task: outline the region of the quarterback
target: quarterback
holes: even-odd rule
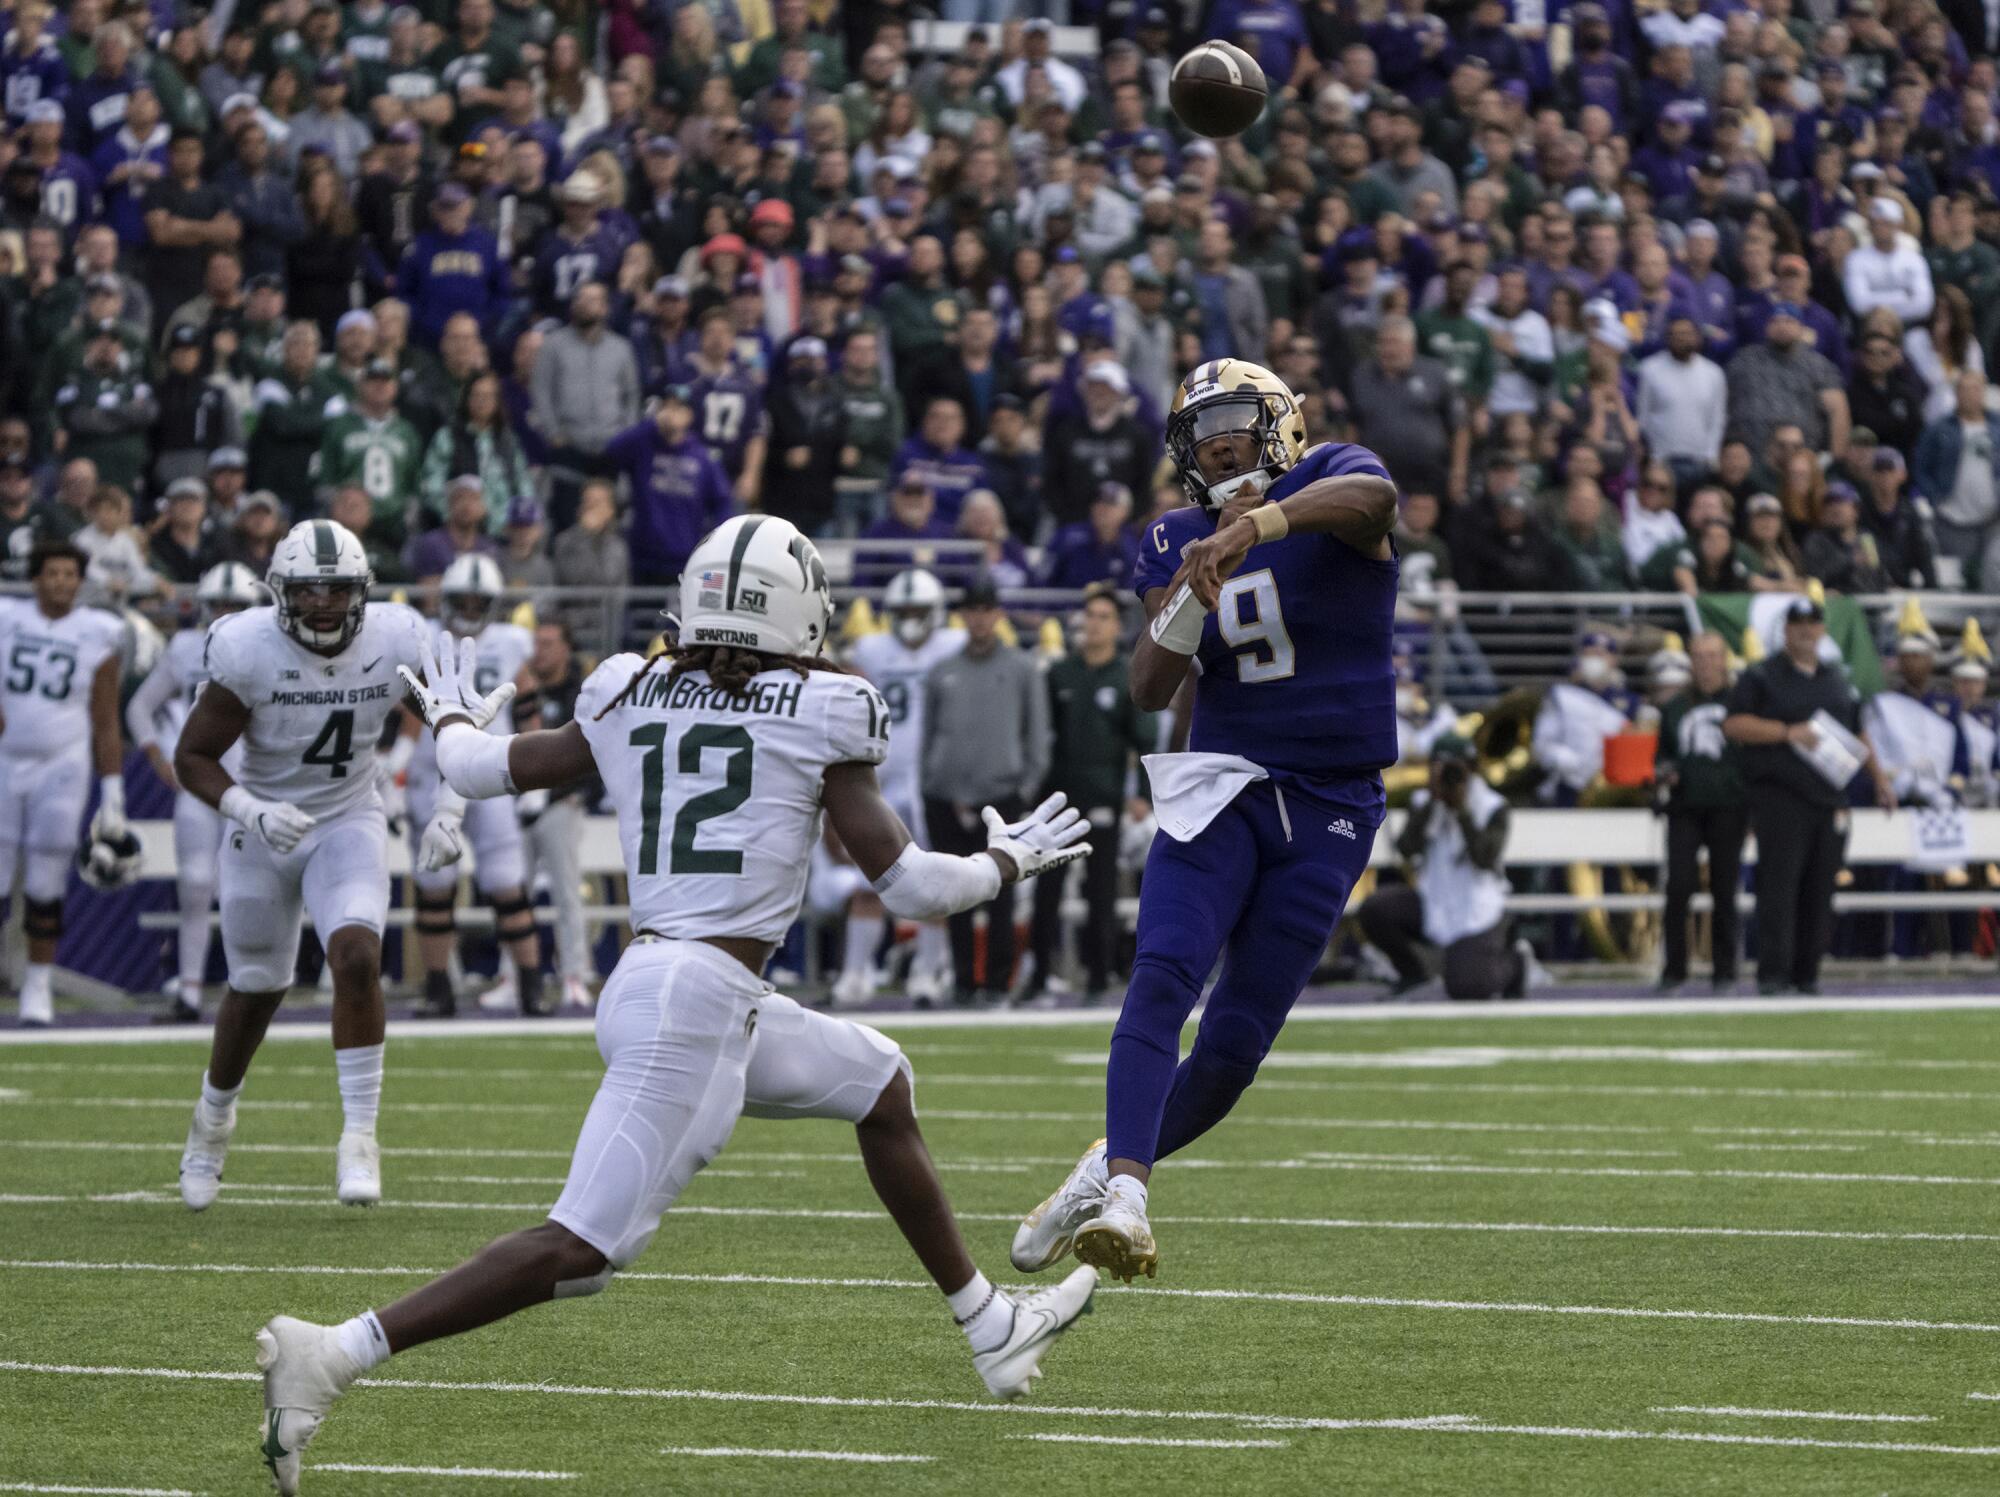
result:
[[[1006,1399],[1026,1393],[1052,1340],[1088,1308],[1097,1275],[1081,1268],[1048,1290],[1018,1299],[990,1284],[970,1259],[916,1123],[911,1065],[895,1043],[873,1029],[801,1007],[763,981],[763,968],[799,911],[823,812],[892,914],[932,919],[991,899],[1003,885],[1083,857],[1087,825],[1057,795],[1012,825],[987,808],[988,850],[962,858],[921,851],[881,795],[874,770],[886,755],[890,716],[878,690],[821,659],[833,609],[819,552],[787,520],[750,514],[723,523],[689,557],[681,586],[685,622],[668,657],[612,656],[587,679],[569,725],[497,739],[482,731],[513,694],[508,684],[483,697],[469,687],[477,649],[468,641],[407,680],[435,734],[443,778],[471,800],[518,793],[600,771],[617,819],[636,934],[601,994],[595,1029],[607,1070],[583,1125],[566,1185],[545,1223],[500,1238],[466,1263],[389,1305],[330,1327],[278,1316],[256,1336],[266,1400],[262,1452],[284,1494],[299,1490],[301,1454],[338,1396],[367,1369],[422,1343],[472,1330],[544,1301],[598,1293],[643,1253],[675,1198],[724,1146],[739,1116],[840,1119],[856,1125],[861,1155],[884,1206],[948,1301],[988,1391]]]
[[[372,574],[359,539],[335,521],[310,519],[295,526],[273,552],[267,580],[276,602],[216,620],[209,628],[204,658],[208,680],[180,733],[174,764],[179,785],[227,819],[218,870],[221,933],[229,979],[180,1169],[181,1194],[189,1209],[201,1211],[215,1201],[246,1070],[292,980],[304,913],[310,912],[333,976],[333,1044],[344,1122],[336,1153],[336,1190],[343,1204],[374,1205],[381,1197],[376,1121],[382,1084],[385,1017],[380,981],[380,950],[389,897],[386,820],[375,769],[375,747],[404,696],[396,672],[423,660],[429,625],[407,606],[367,601]],[[223,760],[240,741],[243,755],[235,772]]]

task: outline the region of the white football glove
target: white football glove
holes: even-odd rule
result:
[[[122,841],[128,828],[122,774],[113,774],[102,777],[100,784],[100,805],[90,824],[90,835],[93,841],[118,842]]]
[[[316,823],[316,818],[287,803],[267,801],[253,795],[237,784],[224,793],[218,807],[223,814],[254,833],[274,851],[282,854],[292,852]]]
[[[516,798],[516,813],[522,827],[532,827],[550,805],[550,792],[546,787],[520,793]]]
[[[458,642],[456,648],[447,643],[440,649],[436,640],[425,640],[423,647],[424,680],[405,666],[398,666],[398,672],[428,726],[434,730],[441,719],[457,716],[467,717],[475,727],[483,730],[509,703],[517,691],[513,682],[504,683],[482,698],[472,689],[476,674],[477,642],[469,637]]]
[[[1015,864],[1022,880],[1088,856],[1089,825],[1075,808],[1067,806],[1065,794],[1056,791],[1020,821],[1007,823],[993,806],[984,807],[981,814],[988,833],[987,851],[1005,853]]]
[[[461,816],[440,812],[427,825],[420,840],[416,861],[417,870],[427,873],[439,871],[458,862],[464,851]]]
[[[377,788],[383,803],[388,829],[392,835],[400,836],[406,829],[408,817],[408,796],[406,787],[387,756],[383,755],[376,759]]]

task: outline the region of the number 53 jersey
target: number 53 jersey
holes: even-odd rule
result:
[[[877,690],[861,677],[817,670],[804,677],[782,667],[755,676],[742,696],[723,695],[702,671],[669,680],[666,664],[623,653],[605,661],[584,683],[575,710],[616,813],[635,930],[677,939],[724,936],[780,941],[798,915],[820,823],[822,777],[827,766],[845,761],[880,765],[888,746],[888,710]],[[637,681],[615,708],[606,709],[637,676]]]
[[[404,694],[396,670],[404,664],[421,673],[429,624],[405,605],[371,602],[355,639],[333,658],[311,652],[279,627],[274,606],[259,607],[218,619],[208,629],[205,664],[209,680],[237,697],[250,711],[242,738],[243,760],[238,779],[253,795],[294,805],[322,822],[362,808],[379,806],[373,752]]]
[[[4,712],[4,730],[0,730],[0,752],[23,758],[51,758],[89,755],[92,734],[89,707],[94,678],[103,661],[121,650],[125,627],[115,614],[78,606],[57,620],[46,617],[32,598],[0,602],[0,712]]]

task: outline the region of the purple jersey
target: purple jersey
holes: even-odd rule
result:
[[[69,74],[53,38],[43,35],[33,48],[19,50],[16,33],[9,31],[0,47],[0,92],[8,125],[15,128],[24,123],[28,107],[43,99],[63,102],[70,86]]]
[[[61,151],[54,163],[42,171],[41,205],[42,213],[62,227],[66,239],[73,237],[79,227],[96,218],[97,178],[91,167],[73,153]]]
[[[692,434],[670,445],[650,417],[621,432],[605,447],[605,456],[620,466],[630,480],[633,495],[629,533],[633,571],[644,574],[678,573],[703,535],[730,515],[733,500],[729,482],[701,442]]]
[[[147,244],[144,216],[144,199],[154,183],[167,180],[167,150],[170,138],[169,128],[161,123],[144,143],[137,141],[127,129],[121,128],[99,146],[91,159],[96,181],[104,184],[118,167],[143,162],[159,168],[159,176],[149,179],[141,173],[104,188],[105,216],[123,246],[130,248]]]
[[[1372,560],[1331,535],[1298,533],[1254,547],[1223,586],[1220,607],[1205,621],[1189,749],[1240,755],[1283,778],[1323,781],[1374,775],[1398,758],[1392,639],[1398,572],[1397,559]],[[1188,544],[1213,533],[1213,520],[1196,507],[1172,511],[1149,527],[1141,544],[1132,586],[1140,595],[1169,583]],[[1389,478],[1379,457],[1359,445],[1331,443],[1314,447],[1269,489],[1277,501],[1320,479],[1352,474]]]
[[[695,434],[733,483],[743,473],[749,441],[765,433],[766,419],[762,389],[756,381],[732,371],[716,376],[704,376],[691,382]]]
[[[580,239],[573,240],[559,225],[544,236],[536,251],[533,285],[536,308],[547,315],[564,315],[577,288],[591,281],[603,281],[607,286],[615,279],[624,250],[630,241],[611,226],[601,221]]]

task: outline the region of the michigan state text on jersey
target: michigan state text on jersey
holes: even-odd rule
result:
[[[1189,752],[1147,757],[1160,827],[1145,867],[1131,982],[1109,1052],[1106,1141],[1092,1147],[1062,1186],[1023,1221],[1013,1244],[1015,1266],[1033,1272],[1075,1251],[1080,1259],[1126,1279],[1156,1272],[1158,1254],[1144,1211],[1151,1167],[1221,1121],[1250,1082],[1325,949],[1386,812],[1380,770],[1397,759],[1392,631],[1398,564],[1389,535],[1396,513],[1396,491],[1379,457],[1358,445],[1326,444],[1306,452],[1304,421],[1292,392],[1270,371],[1235,359],[1202,364],[1180,386],[1166,440],[1190,504],[1150,527],[1134,579],[1151,621],[1133,654],[1132,696],[1140,707],[1165,708],[1188,671],[1196,672]],[[1223,964],[1189,1057],[1179,1062],[1179,1034],[1218,958]]]

